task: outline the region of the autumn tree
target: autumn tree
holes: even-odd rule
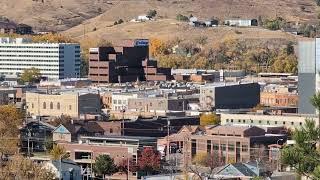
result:
[[[200,117],[200,124],[201,126],[212,125],[216,125],[220,123],[220,117],[214,113],[208,113],[210,114],[203,113],[205,114],[201,114]]]
[[[29,82],[27,83],[35,83],[39,82],[41,78],[41,74],[39,69],[32,67],[33,68],[25,69],[22,74],[20,78],[21,82],[25,83]]]
[[[146,175],[153,174],[158,171],[160,170],[160,156],[159,152],[155,151],[154,149],[150,147],[147,147],[143,149],[143,150],[140,154],[137,164],[138,170],[144,172]]]
[[[57,145],[53,145],[53,147],[51,151],[50,150],[51,159],[54,160],[66,159],[69,158],[69,154],[67,153],[65,148],[63,146]]]
[[[62,115],[58,117],[56,117],[49,123],[52,125],[56,127],[60,125],[60,124],[65,125],[70,124],[72,119],[70,116],[66,115]]]
[[[213,170],[217,167],[224,165],[224,163],[220,157],[218,151],[214,151],[210,153],[204,152],[198,152],[192,160],[192,164],[188,165],[187,170],[195,174],[201,180],[205,179],[213,174]],[[202,175],[205,173],[207,175]]]
[[[64,36],[60,34],[54,33],[48,33],[48,34],[33,36],[32,35],[32,40],[33,42],[42,43],[73,43],[78,42],[72,39],[72,38]]]
[[[100,155],[96,158],[95,163],[93,167],[94,172],[99,175],[101,175],[104,180],[106,175],[110,176],[115,173],[117,172],[117,168],[115,164],[114,165],[114,160],[108,155],[102,154],[104,155]]]
[[[168,49],[167,45],[163,40],[155,38],[151,38],[150,41],[150,53],[152,57],[156,57],[157,55],[168,54]]]
[[[17,110],[15,106],[11,105],[2,105],[4,106],[0,106],[0,147],[1,158],[2,158],[4,154],[14,154],[18,152],[19,138],[19,126],[21,126],[23,121],[23,116],[21,112]]]
[[[55,179],[55,174],[48,170],[42,167],[42,164],[39,164],[35,163],[31,160],[18,155],[15,155],[8,161],[5,167],[3,167],[2,171],[0,174],[0,179],[19,179],[38,180],[42,180]]]

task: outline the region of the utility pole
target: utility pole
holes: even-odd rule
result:
[[[167,123],[167,159],[169,162],[170,158],[170,144],[169,140],[170,130],[170,121],[168,118]]]

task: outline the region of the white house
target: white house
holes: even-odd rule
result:
[[[67,160],[61,160],[63,161],[56,160],[52,160],[48,162],[46,162],[42,167],[50,171],[55,174],[55,175],[58,180],[60,176],[60,179],[73,180],[77,180],[82,179],[81,171],[81,167],[74,162],[75,161]]]

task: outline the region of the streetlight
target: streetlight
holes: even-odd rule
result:
[[[129,171],[130,173],[129,168],[129,163],[130,165],[129,160],[129,155],[128,153],[127,162],[127,180],[129,180]],[[124,156],[123,157],[124,159]]]

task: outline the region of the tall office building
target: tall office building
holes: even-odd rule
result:
[[[320,37],[313,40],[301,41],[298,44],[298,85],[299,99],[298,112],[302,114],[314,114],[316,111],[310,102],[310,97],[316,93],[316,92],[320,90],[320,75],[319,77],[320,69]]]
[[[80,76],[80,45],[75,43],[32,43],[31,39],[22,38],[18,38],[14,39],[10,38],[0,38],[0,74],[7,75],[19,75],[26,69],[33,67],[39,69],[42,76],[51,79],[55,79],[74,78]]]

